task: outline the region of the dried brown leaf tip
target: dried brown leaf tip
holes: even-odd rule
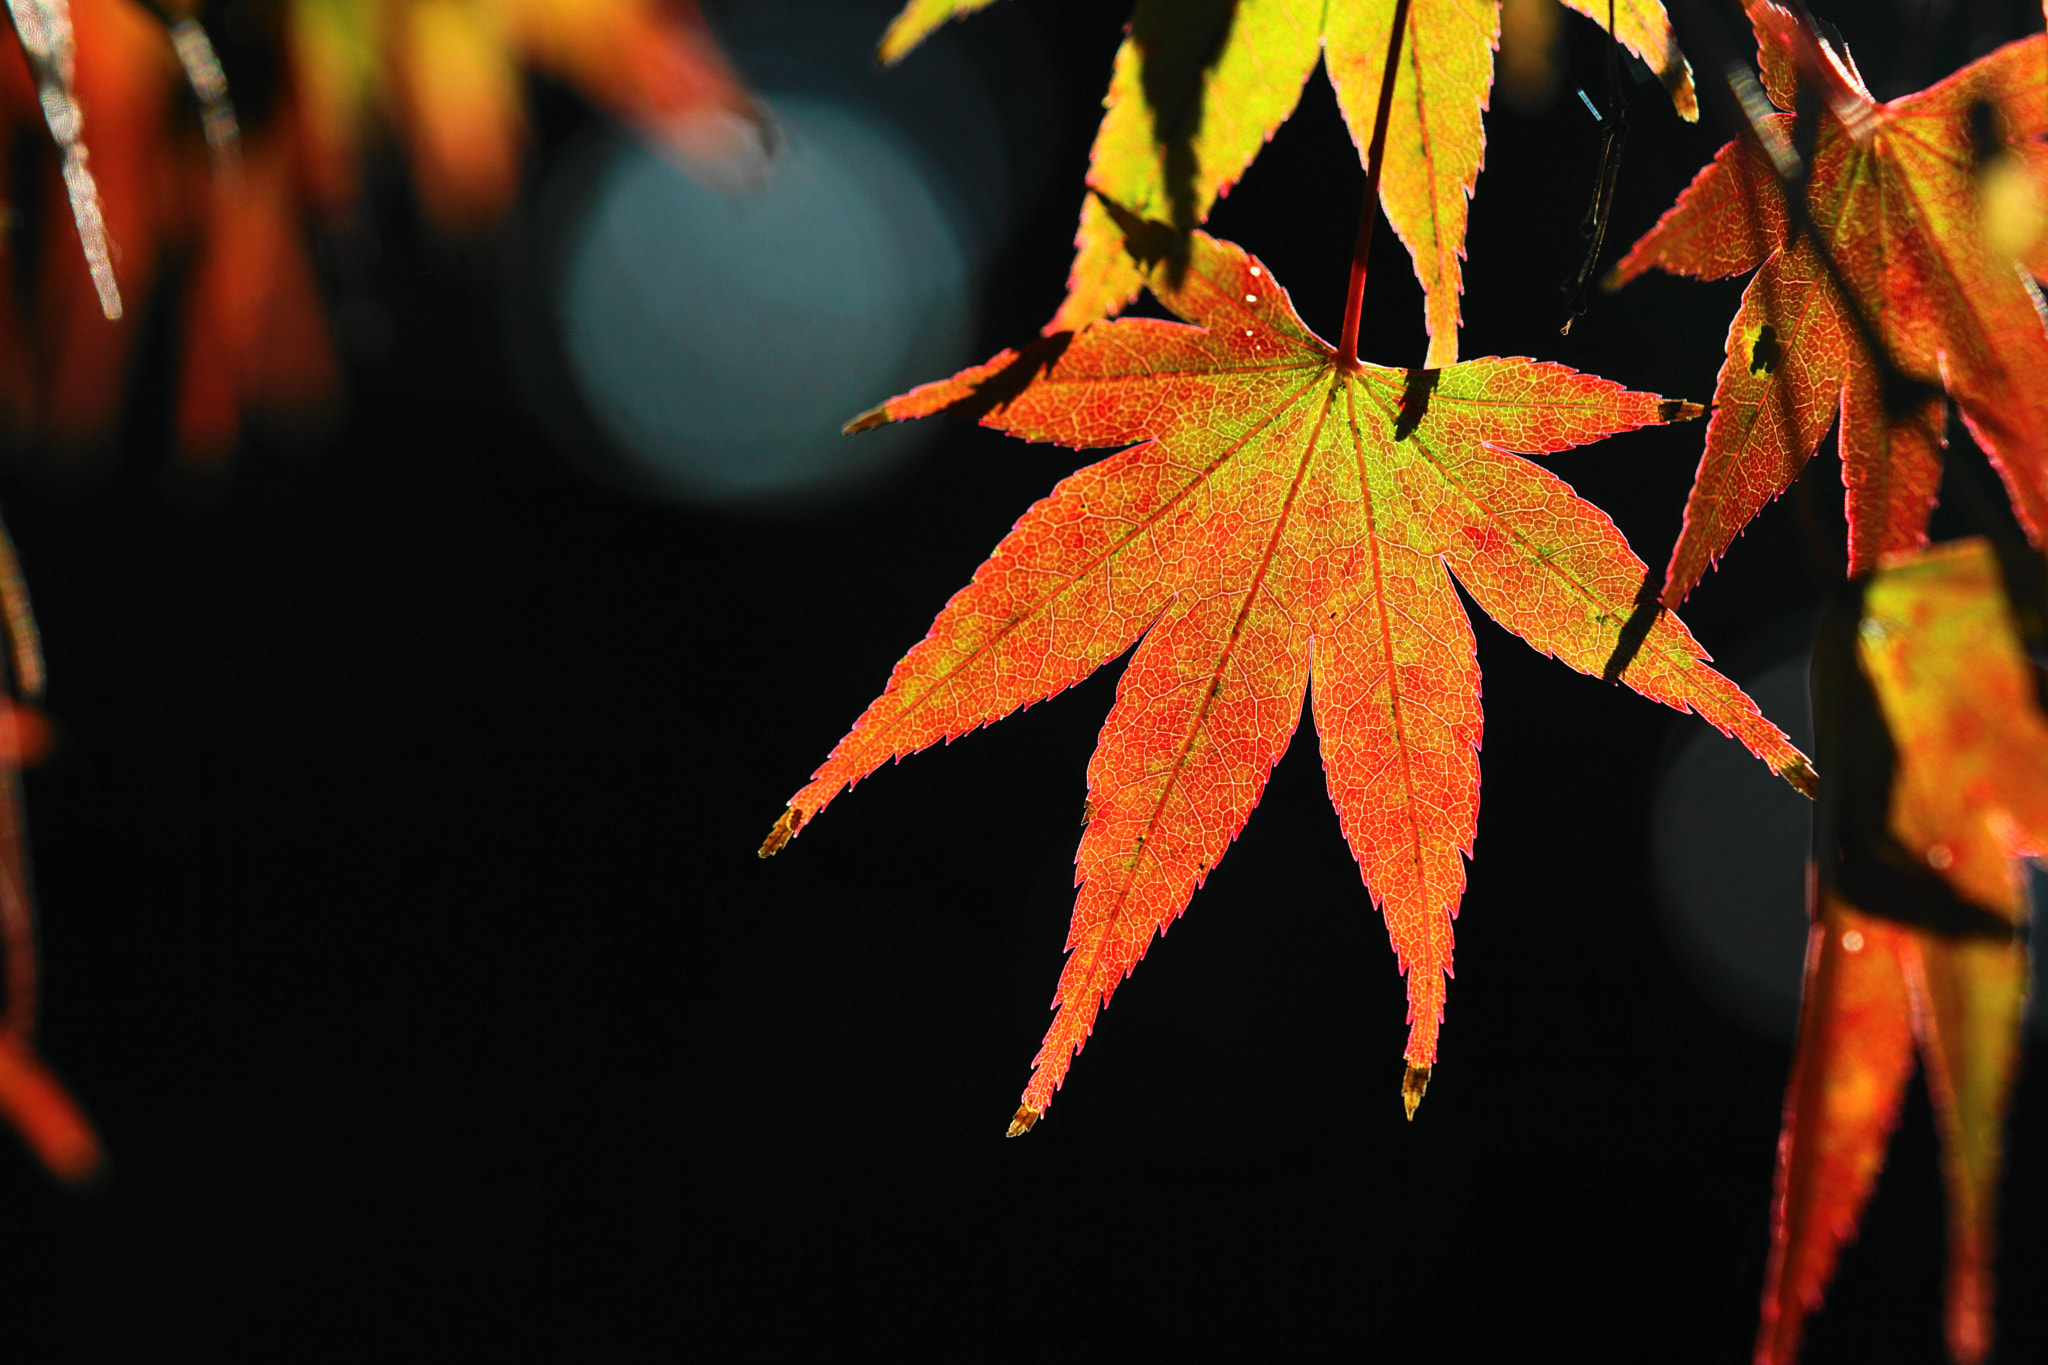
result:
[[[1428,1067],[1409,1064],[1405,1070],[1401,1091],[1406,1118],[1411,1121],[1425,1094],[1432,1070]]]
[[[853,435],[885,425],[892,420],[886,403],[865,411],[846,422],[842,429],[843,435]]]
[[[788,807],[775,823],[758,851],[758,857],[765,859],[771,857],[782,849],[798,832],[804,821],[804,813],[796,807]]]
[[[1039,1120],[1041,1113],[1027,1104],[1019,1107],[1013,1116],[1006,1131],[1006,1137],[1014,1138],[1029,1132]]]
[[[1802,794],[1812,799],[1816,796],[1818,785],[1818,776],[1811,764],[1803,760],[1785,765],[1779,769],[1780,776]]]

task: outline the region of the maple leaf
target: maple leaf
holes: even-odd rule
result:
[[[1918,1050],[1924,1060],[1945,1156],[1950,1225],[1946,1326],[1950,1354],[1967,1365],[1990,1349],[1994,1196],[2001,1163],[2001,1130],[2013,1079],[2028,984],[2027,956],[2018,932],[2030,914],[2018,859],[2048,853],[2048,724],[2038,707],[2034,667],[2017,640],[1998,561],[1984,540],[1969,540],[1886,556],[1816,656],[1815,687],[1821,762],[1818,898],[1809,946],[1800,1038],[1787,1096],[1757,1359],[1765,1365],[1793,1360],[1805,1316],[1814,1309],[1868,1198]]]
[[[1121,311],[1144,284],[1108,203],[1185,232],[1203,222],[1294,108],[1320,56],[1362,159],[1371,140],[1396,0],[1328,4],[1320,0],[1140,0],[1118,54],[1093,150],[1067,296],[1045,331],[1069,330]],[[1425,364],[1438,369],[1456,361],[1468,203],[1484,156],[1482,112],[1487,106],[1500,27],[1499,0],[1411,0],[1404,56],[1397,70],[1379,194],[1385,213],[1409,251],[1426,296],[1425,320],[1431,339]],[[1690,75],[1658,0],[1616,0],[1613,17],[1622,44],[1658,71],[1684,118],[1698,117]],[[891,60],[945,18],[981,7],[970,0],[914,0],[884,37],[883,56]],[[1565,0],[1605,27],[1608,0]]]
[[[1434,371],[1347,364],[1299,321],[1278,282],[1241,248],[1194,233],[1181,272],[1158,260],[1148,285],[1185,324],[1130,318],[1055,336],[892,400],[849,424],[849,431],[948,410],[1033,441],[1127,448],[1070,476],[1018,521],[784,813],[761,850],[772,855],[845,789],[888,761],[959,735],[1068,687],[1136,644],[1088,772],[1088,821],[1077,859],[1079,891],[1052,1023],[1011,1131],[1026,1131],[1044,1111],[1116,985],[1179,913],[1245,823],[1311,694],[1330,794],[1408,981],[1405,1097],[1411,1117],[1436,1056],[1458,904],[1478,813],[1480,692],[1472,629],[1451,583],[1453,574],[1486,613],[1548,655],[1710,720],[1803,789],[1813,778],[1803,756],[1726,680],[1672,615],[1637,607],[1644,570],[1609,519],[1548,472],[1510,452],[1552,452],[1640,426],[1697,416],[1699,409],[1534,360],[1484,359]]]
[[[1665,579],[1664,601],[1678,604],[1761,508],[1789,486],[1839,413],[1852,573],[1866,572],[1884,553],[1921,546],[1940,482],[1944,387],[2003,476],[2018,513],[2037,544],[2048,523],[2048,387],[2048,343],[2037,292],[2008,256],[1987,245],[1979,208],[1976,133],[1984,108],[2000,112],[2004,142],[2016,156],[2039,157],[2034,140],[2048,128],[2048,40],[2039,35],[2009,44],[1924,91],[1886,103],[1874,102],[1846,54],[1816,42],[1798,21],[1775,5],[1751,4],[1767,91],[1778,110],[1791,111],[1802,79],[1820,99],[1805,198],[1813,227],[1892,366],[1928,386],[1919,398],[1885,394],[1885,370],[1870,354],[1809,235],[1795,239],[1773,158],[1790,155],[1796,118],[1784,111],[1761,120],[1762,148],[1747,140],[1729,143],[1608,277],[1614,288],[1652,267],[1714,279],[1759,267],[1729,331],[1704,452]]]

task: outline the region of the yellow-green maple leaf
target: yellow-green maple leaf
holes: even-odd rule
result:
[[[1070,330],[1121,311],[1144,285],[1143,269],[1127,252],[1122,231],[1098,195],[1136,215],[1185,232],[1202,223],[1296,106],[1307,78],[1322,57],[1361,157],[1370,140],[1397,0],[1140,0],[1118,54],[1093,152],[1067,296],[1046,331]],[[1500,26],[1499,0],[1412,0],[1390,111],[1380,202],[1408,251],[1425,292],[1431,369],[1455,363],[1468,202],[1485,154],[1483,126]],[[1659,0],[1614,0],[1614,23],[1623,45],[1658,71],[1683,118],[1698,117],[1691,79]],[[990,0],[912,0],[884,37],[881,53],[892,62],[946,19],[980,8]],[[1604,26],[1610,9],[1606,0],[1564,0]]]

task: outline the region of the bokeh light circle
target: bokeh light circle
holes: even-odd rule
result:
[[[569,231],[554,300],[564,356],[585,405],[651,490],[691,502],[738,503],[825,494],[861,480],[902,459],[927,434],[913,427],[842,437],[845,420],[896,392],[960,368],[971,336],[968,265],[961,235],[930,186],[919,153],[881,119],[848,102],[768,92],[784,143],[764,184],[751,194],[724,195],[689,178],[655,150],[637,142],[607,142],[590,206]]]
[[[1811,835],[1811,804],[1731,739],[1700,724],[1672,754],[1659,774],[1652,820],[1653,865],[1667,932],[1696,985],[1724,1014],[1764,1037],[1790,1042],[1796,1031],[1808,918],[1805,902],[1805,871]],[[1808,753],[1812,752],[1805,656],[1784,660],[1741,682],[1760,709]]]

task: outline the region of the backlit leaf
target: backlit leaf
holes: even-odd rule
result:
[[[1853,1236],[1879,1170],[1917,1050],[1924,1061],[1943,1148],[1950,1223],[1946,1325],[1950,1354],[1965,1365],[1984,1359],[1992,1339],[1994,1198],[2002,1161],[2002,1137],[2028,987],[2023,929],[2030,913],[2019,859],[2048,852],[2048,725],[2037,706],[2033,667],[2016,636],[1997,561],[1985,542],[1972,540],[1885,557],[1864,590],[1853,663],[1875,699],[1892,752],[1870,797],[1882,803],[1885,849],[1852,888],[1848,872],[1821,868],[1798,1050],[1784,1113],[1773,1236],[1756,1359],[1769,1365],[1793,1361],[1806,1315],[1818,1306],[1843,1242]],[[1835,788],[1860,758],[1823,740],[1822,812],[1855,798]],[[1963,912],[1951,922],[1917,912],[1903,886],[1929,881]],[[1818,693],[1823,715],[1841,716],[1853,701]],[[1839,845],[1820,854],[1843,859]]]
[[[1087,180],[1094,192],[1134,214],[1186,231],[1201,223],[1291,112],[1320,55],[1363,160],[1370,143],[1396,0],[1327,4],[1322,0],[1140,0],[1116,62]],[[1409,251],[1427,298],[1428,366],[1440,368],[1455,361],[1468,204],[1484,155],[1482,112],[1487,106],[1500,21],[1498,0],[1412,0],[1390,111],[1380,204]],[[1071,329],[1121,310],[1144,283],[1106,206],[1090,195],[1083,207],[1068,295],[1047,330]],[[1657,0],[1636,0],[1615,7],[1621,41],[1663,74],[1682,115],[1697,117],[1689,74]],[[1573,0],[1571,6],[1605,24],[1607,4]]]
[[[1043,1113],[1115,986],[1175,918],[1244,824],[1311,697],[1330,795],[1408,980],[1407,1097],[1411,1114],[1435,1059],[1457,909],[1478,811],[1479,677],[1471,631],[1451,578],[1507,629],[1584,673],[1612,673],[1645,696],[1706,716],[1803,789],[1813,777],[1802,755],[1720,674],[1673,616],[1637,605],[1645,570],[1609,519],[1520,453],[1551,452],[1699,411],[1547,363],[1489,358],[1435,371],[1348,367],[1303,325],[1266,268],[1235,246],[1194,233],[1181,255],[1153,266],[1149,287],[1185,324],[1137,319],[1089,324],[892,400],[848,429],[950,410],[1029,440],[1123,449],[1067,478],[1005,537],[786,811],[761,852],[774,853],[846,788],[891,760],[965,733],[1066,688],[1136,644],[1089,771],[1089,818],[1078,856],[1079,893],[1052,1023],[1012,1131],[1024,1131]]]
[[[910,0],[885,33],[878,47],[878,55],[883,62],[893,65],[944,23],[986,7],[994,0]]]
[[[1981,216],[1975,124],[1987,109],[2013,158],[2040,158],[2036,140],[2048,127],[2048,40],[2038,34],[1995,51],[1927,90],[1886,103],[1873,101],[1844,55],[1824,48],[1818,76],[1794,75],[1799,25],[1786,10],[1752,5],[1768,93],[1782,111],[1793,109],[1795,81],[1813,79],[1821,98],[1807,201],[1816,231],[1899,371],[1948,391],[2003,476],[2017,511],[2037,543],[2048,522],[2048,347],[2038,292],[2007,254],[1991,248]],[[1851,572],[1868,571],[1884,553],[1921,546],[1940,480],[1943,439],[1939,396],[1887,407],[1880,376],[1809,238],[1792,241],[1785,201],[1770,162],[1754,145],[1727,145],[1609,277],[1617,285],[1652,267],[1711,279],[1757,268],[1728,337],[1704,453],[1666,578],[1665,601],[1677,604],[1765,504],[1788,487],[1838,414],[1849,516]],[[1793,114],[1771,115],[1764,136],[1791,145]]]

